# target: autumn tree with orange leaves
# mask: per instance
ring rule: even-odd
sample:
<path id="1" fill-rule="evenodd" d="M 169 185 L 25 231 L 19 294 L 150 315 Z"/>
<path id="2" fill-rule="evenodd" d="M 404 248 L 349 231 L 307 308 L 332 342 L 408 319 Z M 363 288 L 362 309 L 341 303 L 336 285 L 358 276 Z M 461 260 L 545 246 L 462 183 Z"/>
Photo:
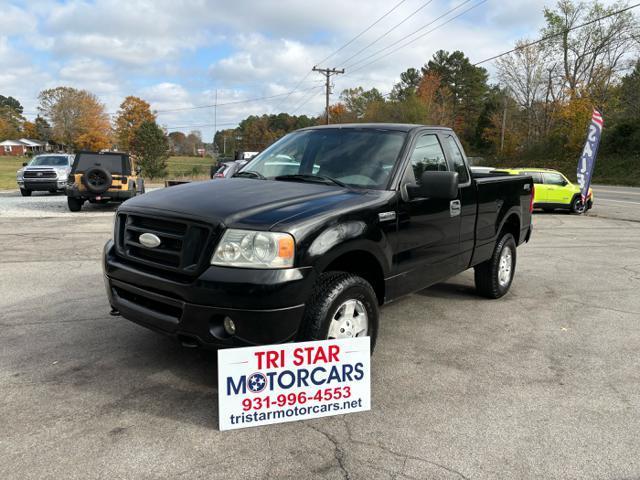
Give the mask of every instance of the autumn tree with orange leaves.
<path id="1" fill-rule="evenodd" d="M 54 140 L 64 145 L 71 150 L 90 150 L 95 151 L 111 147 L 111 128 L 109 118 L 104 106 L 94 94 L 84 90 L 80 90 L 70 87 L 58 87 L 40 92 L 39 97 L 40 104 L 38 108 L 40 112 L 51 124 L 51 133 Z"/>
<path id="2" fill-rule="evenodd" d="M 144 122 L 156 122 L 156 115 L 151 111 L 150 104 L 141 98 L 133 96 L 127 96 L 121 104 L 114 121 L 115 133 L 118 149 L 124 151 L 129 151 L 137 130 Z"/>

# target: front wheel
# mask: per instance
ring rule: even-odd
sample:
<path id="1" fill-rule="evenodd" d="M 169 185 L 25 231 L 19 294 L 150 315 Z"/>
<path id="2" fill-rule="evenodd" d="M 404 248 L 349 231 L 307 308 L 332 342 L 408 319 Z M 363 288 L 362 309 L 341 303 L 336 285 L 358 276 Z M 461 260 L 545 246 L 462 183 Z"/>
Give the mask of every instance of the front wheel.
<path id="1" fill-rule="evenodd" d="M 32 191 L 27 189 L 21 188 L 20 187 L 20 192 L 22 196 L 27 197 L 31 196 L 32 192 Z"/>
<path id="2" fill-rule="evenodd" d="M 82 200 L 72 197 L 67 197 L 68 207 L 71 212 L 76 212 L 80 211 L 82 206 L 84 202 Z"/>
<path id="3" fill-rule="evenodd" d="M 500 238 L 495 247 L 491 258 L 475 267 L 474 272 L 476 288 L 479 294 L 488 298 L 496 299 L 505 295 L 508 291 L 512 283 L 516 265 L 516 243 L 512 234 L 507 233 Z"/>
<path id="4" fill-rule="evenodd" d="M 316 283 L 311 298 L 307 304 L 301 328 L 302 340 L 315 340 L 349 338 L 370 336 L 371 352 L 374 348 L 377 336 L 379 316 L 377 297 L 371 285 L 364 279 L 356 275 L 344 272 L 328 272 L 322 274 Z"/>
<path id="5" fill-rule="evenodd" d="M 582 214 L 586 211 L 586 207 L 582 200 L 580 196 L 575 196 L 572 201 L 571 206 L 571 212 L 578 215 Z"/>

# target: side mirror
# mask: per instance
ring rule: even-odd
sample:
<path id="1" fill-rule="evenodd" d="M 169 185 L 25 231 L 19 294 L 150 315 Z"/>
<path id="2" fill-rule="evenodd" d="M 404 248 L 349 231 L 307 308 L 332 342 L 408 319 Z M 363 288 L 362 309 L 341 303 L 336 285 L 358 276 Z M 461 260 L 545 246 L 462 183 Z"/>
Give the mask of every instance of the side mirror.
<path id="1" fill-rule="evenodd" d="M 452 200 L 458 197 L 458 173 L 447 171 L 426 171 L 422 173 L 420 185 L 411 185 L 407 186 L 407 193 L 411 199 L 418 198 L 429 198 L 445 200 Z"/>
<path id="2" fill-rule="evenodd" d="M 142 170 L 143 169 L 139 166 L 136 166 L 135 169 L 136 174 L 139 175 L 141 174 Z"/>
<path id="3" fill-rule="evenodd" d="M 22 165 L 24 167 L 26 167 L 28 164 L 28 162 L 23 162 Z"/>

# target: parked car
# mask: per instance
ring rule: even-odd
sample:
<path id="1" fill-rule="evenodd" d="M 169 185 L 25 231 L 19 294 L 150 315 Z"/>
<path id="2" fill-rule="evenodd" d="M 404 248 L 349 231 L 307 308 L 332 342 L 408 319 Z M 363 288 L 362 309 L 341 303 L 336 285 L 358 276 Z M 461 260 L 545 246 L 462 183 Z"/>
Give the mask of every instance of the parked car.
<path id="1" fill-rule="evenodd" d="M 593 207 L 594 197 L 591 187 L 587 197 L 586 206 L 582 201 L 581 194 L 579 186 L 570 182 L 565 175 L 558 171 L 550 169 L 534 168 L 517 168 L 515 169 L 502 169 L 500 170 L 512 174 L 532 176 L 535 186 L 534 208 L 540 208 L 547 212 L 551 212 L 557 209 L 561 209 L 568 210 L 576 214 L 581 214 Z"/>
<path id="2" fill-rule="evenodd" d="M 237 161 L 222 162 L 218 167 L 216 171 L 212 174 L 211 178 L 230 178 L 245 165 L 249 162 L 245 160 L 235 160 Z"/>
<path id="3" fill-rule="evenodd" d="M 80 211 L 83 204 L 87 201 L 94 203 L 121 202 L 145 192 L 144 181 L 139 175 L 139 171 L 128 154 L 115 152 L 94 152 L 84 151 L 77 153 L 69 176 L 65 191 L 67 196 L 68 207 L 70 211 L 75 212 Z"/>
<path id="4" fill-rule="evenodd" d="M 461 144 L 451 129 L 418 125 L 358 124 L 306 128 L 289 134 L 258 155 L 234 177 L 222 182 L 198 182 L 155 191 L 127 202 L 117 209 L 113 237 L 104 247 L 103 264 L 107 293 L 113 312 L 153 330 L 175 336 L 186 346 L 264 344 L 300 340 L 370 336 L 373 348 L 378 332 L 380 306 L 474 267 L 477 292 L 492 299 L 506 295 L 515 275 L 517 246 L 529 240 L 532 232 L 531 211 L 533 187 L 531 177 L 504 175 L 477 179 L 471 174 Z M 272 165 L 282 162 L 284 172 L 291 172 L 289 163 L 275 160 L 285 153 L 298 163 L 297 173 L 280 174 Z"/>
<path id="5" fill-rule="evenodd" d="M 74 155 L 62 154 L 43 154 L 35 156 L 28 162 L 23 163 L 23 167 L 17 171 L 16 180 L 22 196 L 31 196 L 33 191 L 48 191 L 51 193 L 55 193 L 59 191 L 64 191 L 74 158 Z"/>

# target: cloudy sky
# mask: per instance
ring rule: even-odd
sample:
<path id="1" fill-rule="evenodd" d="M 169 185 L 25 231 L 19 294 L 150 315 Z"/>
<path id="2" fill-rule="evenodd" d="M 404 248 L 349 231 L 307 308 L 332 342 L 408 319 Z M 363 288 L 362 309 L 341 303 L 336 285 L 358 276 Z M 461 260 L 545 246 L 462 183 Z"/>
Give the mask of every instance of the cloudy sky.
<path id="1" fill-rule="evenodd" d="M 542 9 L 554 0 L 384 0 L 160 0 L 24 1 L 0 0 L 0 94 L 20 99 L 29 119 L 35 116 L 39 90 L 64 85 L 87 89 L 98 95 L 112 113 L 127 94 L 145 98 L 159 113 L 159 122 L 171 130 L 200 130 L 208 140 L 213 133 L 214 112 L 212 108 L 191 108 L 213 104 L 217 93 L 217 124 L 224 129 L 248 115 L 285 111 L 317 115 L 323 108 L 324 101 L 321 75 L 309 72 L 312 66 L 323 60 L 397 5 L 393 12 L 321 65 L 348 69 L 346 75 L 335 77 L 335 93 L 352 86 L 376 87 L 386 94 L 405 68 L 421 66 L 437 49 L 462 50 L 475 62 L 512 47 L 515 39 L 536 37 L 543 22 Z M 404 41 L 400 39 L 418 30 Z"/>

